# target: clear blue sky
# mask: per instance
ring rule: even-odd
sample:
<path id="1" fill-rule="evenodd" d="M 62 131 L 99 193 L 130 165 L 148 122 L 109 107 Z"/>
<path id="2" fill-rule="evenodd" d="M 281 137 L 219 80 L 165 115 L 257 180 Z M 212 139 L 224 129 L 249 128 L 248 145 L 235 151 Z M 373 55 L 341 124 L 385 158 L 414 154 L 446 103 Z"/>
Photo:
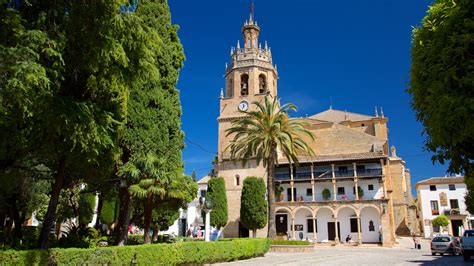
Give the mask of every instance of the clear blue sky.
<path id="1" fill-rule="evenodd" d="M 267 40 L 272 50 L 273 62 L 277 64 L 280 76 L 278 94 L 282 101 L 295 103 L 300 109 L 294 116 L 311 115 L 328 109 L 331 96 L 334 108 L 358 113 L 374 115 L 374 106 L 382 106 L 385 114 L 389 119 L 389 145 L 397 146 L 397 154 L 405 159 L 412 176 L 412 187 L 418 181 L 429 177 L 445 175 L 446 166 L 431 163 L 431 155 L 423 150 L 422 128 L 410 106 L 410 96 L 405 92 L 409 82 L 411 35 L 412 26 L 419 25 L 431 1 L 425 0 L 332 1 L 312 0 L 299 0 L 287 1 L 255 0 L 255 18 L 261 28 L 260 42 Z M 207 174 L 211 167 L 211 162 L 217 149 L 217 136 L 218 98 L 220 90 L 226 84 L 223 77 L 225 62 L 229 62 L 230 49 L 241 37 L 241 28 L 249 13 L 249 0 L 224 1 L 220 0 L 195 1 L 169 0 L 172 13 L 172 21 L 180 26 L 179 35 L 185 50 L 186 62 L 181 72 L 178 87 L 181 91 L 183 114 L 182 124 L 186 137 L 186 147 L 183 153 L 186 174 L 190 174 L 195 169 L 199 178 Z"/>

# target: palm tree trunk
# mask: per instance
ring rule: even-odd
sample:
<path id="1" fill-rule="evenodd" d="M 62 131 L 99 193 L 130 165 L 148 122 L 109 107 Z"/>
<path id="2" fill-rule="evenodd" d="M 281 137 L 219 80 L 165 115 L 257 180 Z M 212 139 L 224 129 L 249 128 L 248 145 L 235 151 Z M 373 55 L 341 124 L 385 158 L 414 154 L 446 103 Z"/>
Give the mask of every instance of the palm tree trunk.
<path id="1" fill-rule="evenodd" d="M 38 242 L 40 249 L 47 249 L 49 246 L 49 237 L 51 228 L 55 219 L 56 211 L 59 200 L 61 190 L 62 190 L 65 177 L 65 167 L 66 163 L 63 157 L 59 162 L 51 195 L 47 210 L 42 227 Z"/>
<path id="2" fill-rule="evenodd" d="M 268 211 L 268 230 L 267 237 L 273 239 L 276 237 L 275 213 L 275 207 L 274 205 L 275 199 L 274 182 L 273 182 L 276 153 L 276 146 L 270 154 L 267 163 L 267 189 Z"/>
<path id="3" fill-rule="evenodd" d="M 152 194 L 148 196 L 145 204 L 144 213 L 144 244 L 151 244 L 150 232 L 150 228 L 152 216 L 153 205 L 153 201 L 154 195 Z"/>

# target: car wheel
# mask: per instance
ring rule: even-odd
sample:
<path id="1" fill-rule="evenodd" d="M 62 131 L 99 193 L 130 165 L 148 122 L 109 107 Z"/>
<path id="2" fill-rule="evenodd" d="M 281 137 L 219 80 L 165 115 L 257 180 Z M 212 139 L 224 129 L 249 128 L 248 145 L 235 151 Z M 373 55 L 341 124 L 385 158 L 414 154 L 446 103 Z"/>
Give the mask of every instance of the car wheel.
<path id="1" fill-rule="evenodd" d="M 470 254 L 463 253 L 463 259 L 464 261 L 468 261 L 470 258 Z"/>

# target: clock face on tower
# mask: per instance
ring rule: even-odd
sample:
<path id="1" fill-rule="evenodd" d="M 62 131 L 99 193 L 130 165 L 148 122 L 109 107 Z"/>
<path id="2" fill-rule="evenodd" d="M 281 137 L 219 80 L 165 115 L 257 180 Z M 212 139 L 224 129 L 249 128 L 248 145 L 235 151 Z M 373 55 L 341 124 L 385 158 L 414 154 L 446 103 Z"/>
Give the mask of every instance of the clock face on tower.
<path id="1" fill-rule="evenodd" d="M 241 101 L 238 106 L 238 109 L 241 111 L 247 111 L 249 106 L 248 102 L 246 101 Z"/>

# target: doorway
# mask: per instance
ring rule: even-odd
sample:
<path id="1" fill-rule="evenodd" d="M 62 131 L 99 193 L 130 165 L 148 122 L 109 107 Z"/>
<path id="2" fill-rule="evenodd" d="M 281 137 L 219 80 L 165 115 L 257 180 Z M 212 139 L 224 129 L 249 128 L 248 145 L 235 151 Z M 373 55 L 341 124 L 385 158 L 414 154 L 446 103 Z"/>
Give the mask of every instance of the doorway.
<path id="1" fill-rule="evenodd" d="M 276 217 L 276 231 L 277 235 L 285 235 L 287 234 L 288 226 L 288 218 L 287 214 L 277 214 Z"/>
<path id="2" fill-rule="evenodd" d="M 453 236 L 458 237 L 460 236 L 459 232 L 460 230 L 459 228 L 463 226 L 463 221 L 461 220 L 451 220 L 451 224 L 453 235 Z"/>
<path id="3" fill-rule="evenodd" d="M 240 221 L 239 224 L 239 238 L 248 238 L 249 236 L 249 230 L 243 226 L 243 223 L 242 225 Z"/>
<path id="4" fill-rule="evenodd" d="M 179 230 L 178 235 L 181 236 L 186 236 L 187 228 L 187 220 L 186 218 L 182 218 L 181 220 L 180 218 L 179 226 Z"/>
<path id="5" fill-rule="evenodd" d="M 328 240 L 335 240 L 335 223 L 333 222 L 329 222 L 327 223 L 328 231 Z M 340 240 L 340 222 L 338 222 L 337 225 L 338 235 Z"/>
<path id="6" fill-rule="evenodd" d="M 291 188 L 287 188 L 287 201 L 290 202 L 292 201 L 291 190 Z M 292 200 L 296 201 L 297 197 L 297 192 L 296 188 L 293 188 L 293 193 L 294 199 Z"/>

